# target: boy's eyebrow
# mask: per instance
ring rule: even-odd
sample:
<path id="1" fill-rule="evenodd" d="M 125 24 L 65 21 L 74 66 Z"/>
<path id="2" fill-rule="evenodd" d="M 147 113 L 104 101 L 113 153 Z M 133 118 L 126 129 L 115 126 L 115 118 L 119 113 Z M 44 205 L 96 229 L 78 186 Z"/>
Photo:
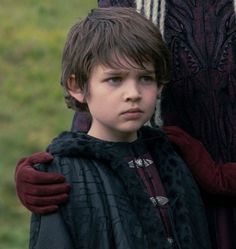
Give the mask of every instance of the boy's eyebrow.
<path id="1" fill-rule="evenodd" d="M 107 75 L 118 75 L 123 73 L 127 71 L 123 70 L 120 70 L 112 69 L 110 70 L 106 70 L 103 72 Z"/>
<path id="2" fill-rule="evenodd" d="M 140 71 L 146 73 L 151 74 L 155 74 L 156 73 L 155 70 L 152 69 L 152 70 L 145 69 Z"/>
<path id="3" fill-rule="evenodd" d="M 124 70 L 118 69 L 108 69 L 110 70 L 105 70 L 104 73 L 108 75 L 118 75 L 129 72 L 129 69 L 122 69 Z M 155 74 L 155 70 L 151 69 L 150 70 L 146 69 L 137 69 L 138 73 L 142 73 Z"/>

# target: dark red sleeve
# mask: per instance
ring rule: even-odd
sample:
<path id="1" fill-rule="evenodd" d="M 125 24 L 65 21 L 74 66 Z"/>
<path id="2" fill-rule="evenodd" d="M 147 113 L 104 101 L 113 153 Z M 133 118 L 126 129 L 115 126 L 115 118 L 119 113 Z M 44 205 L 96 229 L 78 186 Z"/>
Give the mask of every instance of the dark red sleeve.
<path id="1" fill-rule="evenodd" d="M 184 159 L 198 182 L 205 191 L 216 194 L 232 195 L 236 195 L 236 163 L 232 162 L 223 164 L 216 163 L 212 158 L 201 142 L 191 136 L 179 128 L 174 126 L 169 126 L 163 128 L 166 132 L 171 142 L 175 144 L 183 158 Z"/>

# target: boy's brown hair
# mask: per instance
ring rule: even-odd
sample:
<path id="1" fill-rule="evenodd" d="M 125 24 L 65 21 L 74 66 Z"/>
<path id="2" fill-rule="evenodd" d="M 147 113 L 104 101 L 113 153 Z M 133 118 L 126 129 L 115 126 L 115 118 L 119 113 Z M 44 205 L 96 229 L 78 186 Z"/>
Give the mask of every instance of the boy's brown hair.
<path id="1" fill-rule="evenodd" d="M 93 9 L 86 18 L 72 26 L 68 35 L 65 45 L 62 58 L 62 70 L 61 83 L 65 90 L 65 97 L 68 107 L 81 111 L 87 111 L 87 105 L 79 102 L 69 95 L 67 82 L 70 76 L 74 73 L 77 86 L 86 93 L 88 89 L 88 81 L 92 70 L 96 65 L 101 64 L 114 68 L 124 68 L 124 62 L 133 67 L 138 66 L 141 68 L 145 68 L 144 64 L 148 62 L 153 64 L 156 71 L 156 76 L 158 85 L 164 85 L 169 81 L 170 69 L 170 61 L 169 52 L 165 44 L 157 27 L 150 21 L 137 12 L 134 8 L 113 7 L 108 8 L 103 8 Z"/>

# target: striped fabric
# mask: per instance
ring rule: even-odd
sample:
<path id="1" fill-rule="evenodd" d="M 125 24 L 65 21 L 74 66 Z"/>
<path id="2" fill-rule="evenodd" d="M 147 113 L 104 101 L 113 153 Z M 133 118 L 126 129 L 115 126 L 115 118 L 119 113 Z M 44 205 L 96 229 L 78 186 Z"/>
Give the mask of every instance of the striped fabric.
<path id="1" fill-rule="evenodd" d="M 141 13 L 147 17 L 148 19 L 152 20 L 152 22 L 158 26 L 163 36 L 164 32 L 164 26 L 166 10 L 166 1 L 164 0 L 147 0 L 145 1 L 141 0 L 136 0 L 136 7 L 137 11 Z"/>

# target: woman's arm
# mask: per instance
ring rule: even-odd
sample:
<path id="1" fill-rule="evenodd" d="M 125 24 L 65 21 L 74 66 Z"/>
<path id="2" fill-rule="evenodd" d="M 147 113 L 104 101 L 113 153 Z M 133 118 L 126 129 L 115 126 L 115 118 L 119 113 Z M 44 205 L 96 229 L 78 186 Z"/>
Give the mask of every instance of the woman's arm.
<path id="1" fill-rule="evenodd" d="M 204 190 L 211 193 L 216 194 L 232 195 L 236 195 L 236 163 L 232 163 L 218 164 L 214 161 L 201 142 L 196 139 L 192 137 L 181 129 L 177 127 L 173 126 L 162 127 L 167 134 L 169 139 L 176 145 L 178 150 L 189 167 L 197 181 Z"/>
<path id="2" fill-rule="evenodd" d="M 37 163 L 48 163 L 52 160 L 52 156 L 45 152 L 36 153 L 28 157 L 21 159 L 18 163 L 16 170 L 15 178 L 17 193 L 22 203 L 25 207 L 33 212 L 40 214 L 52 213 L 58 209 L 58 204 L 66 201 L 68 197 L 70 188 L 69 184 L 65 183 L 64 177 L 60 174 L 54 173 L 39 172 L 33 168 L 33 165 Z M 217 164 L 212 158 L 200 142 L 189 135 L 178 127 L 164 127 L 163 129 L 165 130 L 170 140 L 177 146 L 180 153 L 186 162 L 199 184 L 208 192 L 216 194 L 232 195 L 236 195 L 236 163 Z"/>

